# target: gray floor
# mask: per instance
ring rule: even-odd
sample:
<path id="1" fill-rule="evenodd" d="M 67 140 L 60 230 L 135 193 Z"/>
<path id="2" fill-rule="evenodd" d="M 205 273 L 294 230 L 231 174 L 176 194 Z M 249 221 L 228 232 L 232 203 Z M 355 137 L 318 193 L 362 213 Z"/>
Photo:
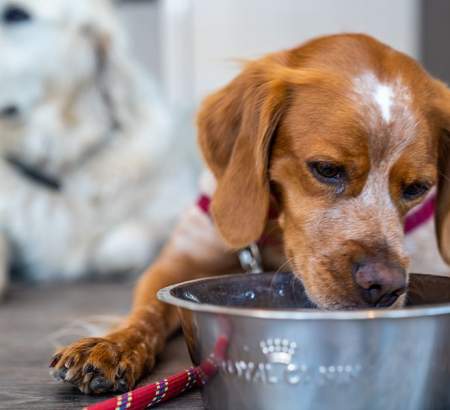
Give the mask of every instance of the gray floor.
<path id="1" fill-rule="evenodd" d="M 81 284 L 52 288 L 30 289 L 16 288 L 7 299 L 0 306 L 0 409 L 79 409 L 100 399 L 84 396 L 71 386 L 54 383 L 48 372 L 48 360 L 54 348 L 55 333 L 64 328 L 75 320 L 93 315 L 113 315 L 124 314 L 129 306 L 132 288 L 131 284 L 114 284 L 97 283 L 86 285 Z M 182 337 L 179 336 L 172 340 L 154 372 L 144 382 L 151 382 L 167 376 L 188 367 L 190 363 Z M 180 398 L 157 407 L 163 409 L 203 409 L 199 392 L 194 391 Z"/>

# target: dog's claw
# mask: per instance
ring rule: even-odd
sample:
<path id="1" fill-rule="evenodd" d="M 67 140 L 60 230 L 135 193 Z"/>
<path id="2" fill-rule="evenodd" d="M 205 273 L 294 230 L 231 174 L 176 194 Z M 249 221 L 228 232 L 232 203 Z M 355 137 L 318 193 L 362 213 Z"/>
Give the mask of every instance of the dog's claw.
<path id="1" fill-rule="evenodd" d="M 98 371 L 97 370 L 93 364 L 89 363 L 88 364 L 84 366 L 83 371 L 84 374 L 94 374 Z"/>
<path id="2" fill-rule="evenodd" d="M 55 367 L 56 363 L 57 364 L 61 357 L 61 354 L 58 354 L 54 355 L 51 359 L 50 364 L 49 362 L 49 367 L 51 368 Z"/>
<path id="3" fill-rule="evenodd" d="M 113 385 L 113 383 L 102 376 L 95 376 L 89 384 L 90 389 L 94 392 L 97 393 L 105 392 L 109 390 L 110 390 Z"/>
<path id="4" fill-rule="evenodd" d="M 62 368 L 52 371 L 52 376 L 58 381 L 65 381 L 66 375 L 66 374 L 68 370 L 66 367 L 62 367 Z"/>
<path id="5" fill-rule="evenodd" d="M 120 379 L 117 384 L 117 391 L 123 393 L 129 391 L 129 386 L 127 380 L 123 379 Z"/>

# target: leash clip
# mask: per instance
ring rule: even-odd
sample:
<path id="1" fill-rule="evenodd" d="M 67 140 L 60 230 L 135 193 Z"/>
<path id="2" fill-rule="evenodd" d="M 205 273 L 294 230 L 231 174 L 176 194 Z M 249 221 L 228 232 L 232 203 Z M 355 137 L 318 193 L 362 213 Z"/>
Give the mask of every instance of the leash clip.
<path id="1" fill-rule="evenodd" d="M 263 272 L 262 267 L 262 260 L 261 256 L 260 251 L 256 243 L 249 244 L 249 246 L 238 251 L 238 255 L 241 266 L 247 273 L 253 273 L 257 274 Z"/>

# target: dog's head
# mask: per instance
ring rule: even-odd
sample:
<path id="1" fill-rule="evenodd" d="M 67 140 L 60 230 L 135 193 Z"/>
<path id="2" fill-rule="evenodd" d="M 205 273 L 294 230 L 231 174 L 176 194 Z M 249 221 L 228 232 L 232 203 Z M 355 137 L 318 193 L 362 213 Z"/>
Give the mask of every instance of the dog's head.
<path id="1" fill-rule="evenodd" d="M 450 128 L 450 92 L 443 84 L 433 79 L 412 59 L 364 35 L 338 35 L 316 39 L 298 48 L 274 54 L 248 64 L 241 74 L 228 85 L 205 100 L 198 119 L 200 145 L 207 163 L 217 179 L 217 189 L 213 198 L 211 210 L 220 233 L 231 246 L 238 248 L 258 240 L 266 224 L 271 196 L 277 200 L 280 211 L 279 223 L 283 231 L 285 251 L 293 268 L 302 280 L 311 299 L 320 307 L 330 309 L 401 305 L 407 280 L 408 259 L 403 248 L 403 221 L 406 213 L 421 202 L 434 185 L 438 186 L 437 230 L 441 253 L 446 261 L 450 263 L 450 165 L 447 132 Z"/>
<path id="2" fill-rule="evenodd" d="M 1 135 L 0 150 L 2 155 L 11 154 L 30 166 L 51 174 L 59 173 L 95 147 L 106 134 L 105 129 L 130 120 L 128 111 L 140 98 L 134 98 L 138 91 L 134 79 L 136 74 L 130 68 L 130 60 L 125 37 L 118 22 L 110 0 L 0 0 L 0 54 L 2 58 L 2 69 L 0 73 L 0 131 Z"/>

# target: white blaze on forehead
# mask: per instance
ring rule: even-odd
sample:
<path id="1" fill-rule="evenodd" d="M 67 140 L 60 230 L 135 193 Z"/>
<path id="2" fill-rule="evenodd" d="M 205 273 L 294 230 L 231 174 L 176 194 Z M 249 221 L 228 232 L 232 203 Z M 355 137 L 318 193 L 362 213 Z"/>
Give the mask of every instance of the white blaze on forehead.
<path id="1" fill-rule="evenodd" d="M 409 105 L 411 97 L 409 88 L 403 84 L 399 78 L 389 83 L 382 83 L 374 73 L 368 71 L 353 79 L 353 95 L 359 104 L 363 103 L 363 106 L 370 108 L 372 113 L 374 107 L 378 114 L 386 123 L 390 123 L 393 119 L 393 111 L 398 110 L 405 114 L 406 109 L 410 114 Z"/>
<path id="2" fill-rule="evenodd" d="M 390 122 L 391 118 L 391 110 L 394 96 L 394 92 L 391 86 L 386 85 L 382 84 L 378 84 L 373 94 L 373 97 L 381 112 L 382 117 L 386 122 Z"/>
<path id="3" fill-rule="evenodd" d="M 420 122 L 412 106 L 412 90 L 399 76 L 383 83 L 373 72 L 366 71 L 351 80 L 353 86 L 350 93 L 350 97 L 354 102 L 357 109 L 360 113 L 369 131 L 369 144 L 371 161 L 376 157 L 393 164 L 406 147 L 414 140 L 417 134 L 417 128 Z"/>

